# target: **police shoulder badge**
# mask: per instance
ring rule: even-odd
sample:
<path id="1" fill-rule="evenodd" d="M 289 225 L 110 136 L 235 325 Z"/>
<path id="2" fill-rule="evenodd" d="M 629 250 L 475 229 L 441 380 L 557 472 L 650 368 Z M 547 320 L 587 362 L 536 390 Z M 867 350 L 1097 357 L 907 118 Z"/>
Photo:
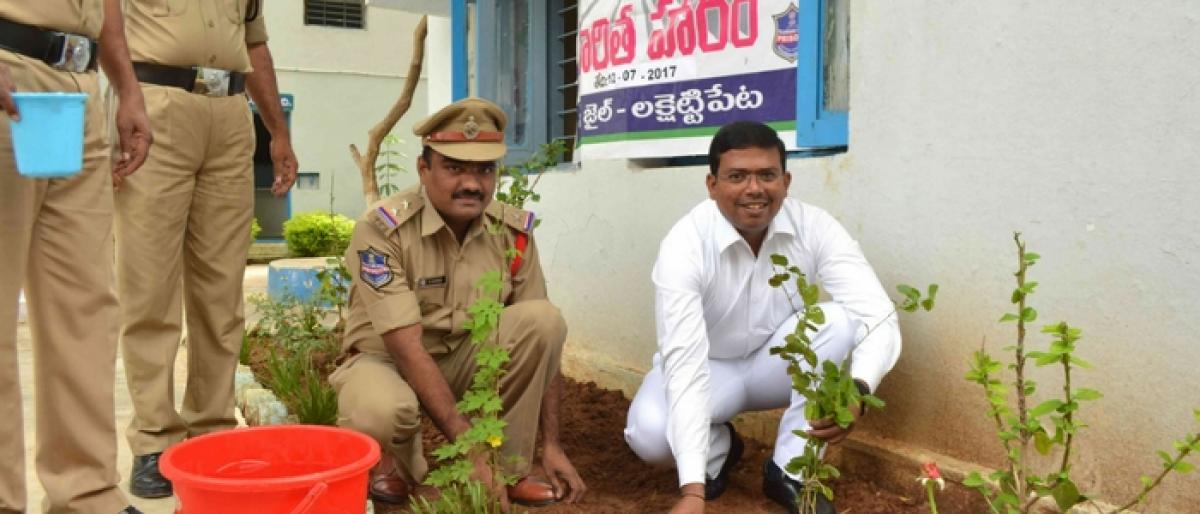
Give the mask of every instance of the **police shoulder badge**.
<path id="1" fill-rule="evenodd" d="M 388 256 L 373 247 L 368 247 L 368 250 L 361 250 L 357 252 L 360 259 L 360 278 L 368 285 L 377 290 L 389 284 L 393 280 L 394 275 L 388 264 Z"/>

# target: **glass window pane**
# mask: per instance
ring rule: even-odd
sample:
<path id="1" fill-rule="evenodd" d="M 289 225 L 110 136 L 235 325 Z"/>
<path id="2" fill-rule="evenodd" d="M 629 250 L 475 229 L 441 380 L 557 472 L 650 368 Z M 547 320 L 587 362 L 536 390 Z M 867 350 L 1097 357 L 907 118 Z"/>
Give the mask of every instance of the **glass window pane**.
<path id="1" fill-rule="evenodd" d="M 823 43 L 824 67 L 823 73 L 824 83 L 823 108 L 830 111 L 848 111 L 849 103 L 849 53 L 850 47 L 849 34 L 849 0 L 826 0 L 822 23 L 825 37 Z"/>
<path id="2" fill-rule="evenodd" d="M 498 104 L 507 112 L 509 124 L 505 131 L 511 145 L 524 145 L 527 137 L 528 112 L 531 100 L 526 79 L 528 75 L 530 22 L 528 0 L 505 1 L 499 4 L 496 35 L 497 53 L 498 57 L 495 98 Z"/>

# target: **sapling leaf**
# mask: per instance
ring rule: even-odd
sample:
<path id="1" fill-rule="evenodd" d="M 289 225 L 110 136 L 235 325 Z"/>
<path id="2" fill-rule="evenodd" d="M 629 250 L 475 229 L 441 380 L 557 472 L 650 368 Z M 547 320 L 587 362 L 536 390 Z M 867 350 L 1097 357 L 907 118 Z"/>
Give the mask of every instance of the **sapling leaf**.
<path id="1" fill-rule="evenodd" d="M 788 260 L 785 255 L 777 254 L 772 254 L 770 257 L 772 264 L 777 266 L 784 267 L 788 267 Z"/>
<path id="2" fill-rule="evenodd" d="M 860 398 L 869 406 L 878 409 L 885 407 L 885 402 L 881 399 L 873 395 L 867 394 L 869 395 L 864 395 Z"/>
<path id="3" fill-rule="evenodd" d="M 999 320 L 999 322 L 1004 322 L 1015 321 L 1020 319 L 1016 314 L 1006 313 Z"/>
<path id="4" fill-rule="evenodd" d="M 1037 311 L 1032 307 L 1025 307 L 1021 312 L 1021 320 L 1027 322 L 1034 322 L 1037 318 Z"/>
<path id="5" fill-rule="evenodd" d="M 854 415 L 848 408 L 839 406 L 836 410 L 835 421 L 840 427 L 844 428 L 848 427 L 854 420 Z"/>
<path id="6" fill-rule="evenodd" d="M 1064 405 L 1063 401 L 1056 399 L 1051 399 L 1043 402 L 1029 411 L 1030 416 L 1043 416 L 1055 411 Z"/>
<path id="7" fill-rule="evenodd" d="M 1082 359 L 1072 355 L 1069 360 L 1073 365 L 1088 369 L 1092 368 L 1092 365 L 1088 362 Z"/>
<path id="8" fill-rule="evenodd" d="M 1156 452 L 1157 454 L 1163 462 L 1164 466 L 1170 466 L 1173 459 L 1168 453 L 1162 450 L 1157 450 Z"/>
<path id="9" fill-rule="evenodd" d="M 823 310 L 818 306 L 812 304 L 807 310 L 808 319 L 812 322 L 819 325 L 825 323 L 826 319 Z"/>
<path id="10" fill-rule="evenodd" d="M 816 305 L 819 299 L 819 290 L 815 283 L 801 289 L 800 293 L 803 300 L 806 305 Z"/>
<path id="11" fill-rule="evenodd" d="M 985 484 L 984 480 L 978 472 L 972 472 L 963 480 L 962 484 L 967 487 L 975 488 L 984 486 Z"/>
<path id="12" fill-rule="evenodd" d="M 1034 439 L 1036 450 L 1043 455 L 1048 455 L 1053 446 L 1054 442 L 1043 429 L 1034 433 Z"/>
<path id="13" fill-rule="evenodd" d="M 897 291 L 904 296 L 914 301 L 918 300 L 920 297 L 920 291 L 913 287 L 906 284 L 900 284 L 896 286 Z"/>
<path id="14" fill-rule="evenodd" d="M 1061 512 L 1067 512 L 1072 507 L 1080 502 L 1080 495 L 1078 490 L 1074 483 L 1068 479 L 1061 479 L 1058 484 L 1052 489 L 1052 494 Z"/>
<path id="15" fill-rule="evenodd" d="M 1076 389 L 1073 395 L 1073 399 L 1079 401 L 1089 401 L 1098 399 L 1102 397 L 1102 393 L 1093 389 L 1086 388 Z"/>
<path id="16" fill-rule="evenodd" d="M 1188 473 L 1194 470 L 1194 466 L 1190 463 L 1184 460 L 1180 460 L 1174 464 L 1173 470 L 1182 473 Z"/>
<path id="17" fill-rule="evenodd" d="M 1036 253 L 1032 252 L 1025 252 L 1023 258 L 1026 263 L 1031 265 L 1040 259 L 1040 255 Z"/>

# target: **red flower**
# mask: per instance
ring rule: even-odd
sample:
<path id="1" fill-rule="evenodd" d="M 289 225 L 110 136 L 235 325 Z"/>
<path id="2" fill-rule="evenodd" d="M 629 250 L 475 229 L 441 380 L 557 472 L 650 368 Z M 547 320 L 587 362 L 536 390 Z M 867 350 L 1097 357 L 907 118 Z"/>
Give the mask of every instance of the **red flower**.
<path id="1" fill-rule="evenodd" d="M 923 465 L 923 470 L 927 478 L 934 479 L 941 479 L 941 474 L 939 468 L 935 462 L 928 462 Z"/>
<path id="2" fill-rule="evenodd" d="M 921 484 L 928 487 L 928 484 L 931 482 L 937 485 L 939 489 L 944 489 L 945 483 L 944 479 L 941 476 L 940 470 L 935 462 L 928 462 L 922 465 L 922 475 L 916 480 Z"/>

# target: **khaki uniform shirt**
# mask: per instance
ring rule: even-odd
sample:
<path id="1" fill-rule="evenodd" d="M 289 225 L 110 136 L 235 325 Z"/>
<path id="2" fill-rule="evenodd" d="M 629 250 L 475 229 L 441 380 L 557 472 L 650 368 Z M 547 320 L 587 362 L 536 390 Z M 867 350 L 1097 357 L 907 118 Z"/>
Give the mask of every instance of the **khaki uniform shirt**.
<path id="1" fill-rule="evenodd" d="M 501 271 L 503 287 L 501 296 L 505 305 L 528 300 L 546 299 L 545 281 L 533 240 L 529 238 L 518 272 L 513 277 L 506 255 L 507 249 L 514 247 L 517 234 L 530 232 L 534 215 L 496 201 L 490 203 L 481 221 L 472 225 L 461 245 L 418 186 L 396 194 L 374 205 L 359 219 L 346 255 L 346 264 L 352 280 L 349 295 L 349 311 L 343 350 L 387 355 L 381 336 L 389 331 L 418 323 L 422 324 L 424 348 L 432 355 L 448 353 L 468 338 L 468 333 L 463 327 L 469 306 L 480 296 L 474 284 L 487 271 Z M 496 219 L 503 222 L 500 233 L 494 234 L 487 229 Z"/>
<path id="2" fill-rule="evenodd" d="M 266 43 L 267 37 L 262 10 L 263 0 L 125 0 L 125 26 L 131 58 L 134 62 L 145 62 L 182 67 L 200 66 L 240 72 L 252 72 L 246 45 Z"/>
<path id="3" fill-rule="evenodd" d="M 0 0 L 0 18 L 22 24 L 86 36 L 95 39 L 99 38 L 103 21 L 103 0 Z"/>

